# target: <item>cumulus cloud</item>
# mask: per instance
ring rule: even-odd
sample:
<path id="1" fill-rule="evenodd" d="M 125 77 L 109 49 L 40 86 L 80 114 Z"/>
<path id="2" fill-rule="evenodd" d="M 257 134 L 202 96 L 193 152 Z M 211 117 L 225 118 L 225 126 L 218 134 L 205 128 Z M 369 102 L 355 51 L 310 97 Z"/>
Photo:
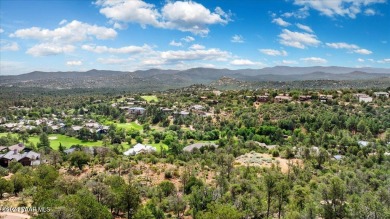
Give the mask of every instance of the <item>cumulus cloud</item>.
<path id="1" fill-rule="evenodd" d="M 323 64 L 327 63 L 327 60 L 322 58 L 316 57 L 309 57 L 307 58 L 303 58 L 299 59 L 309 64 Z"/>
<path id="2" fill-rule="evenodd" d="M 326 43 L 327 46 L 335 49 L 357 49 L 360 47 L 354 44 L 350 44 L 343 42 L 339 42 L 337 43 Z"/>
<path id="3" fill-rule="evenodd" d="M 198 44 L 193 44 L 193 45 L 189 47 L 189 49 L 194 50 L 200 50 L 205 49 L 205 46 Z"/>
<path id="4" fill-rule="evenodd" d="M 130 1 L 126 0 L 118 0 L 114 1 L 108 0 L 99 0 L 94 3 L 101 8 L 99 12 L 114 21 L 129 23 L 137 23 L 144 27 L 148 25 L 165 29 L 176 29 L 185 32 L 189 32 L 200 35 L 206 35 L 210 32 L 208 26 L 216 24 L 227 24 L 230 20 L 230 15 L 218 7 L 212 12 L 201 4 L 190 1 L 174 1 L 176 2 L 167 1 L 159 11 L 154 4 L 150 4 L 140 0 L 134 0 Z"/>
<path id="5" fill-rule="evenodd" d="M 84 50 L 96 53 L 106 53 L 125 54 L 131 54 L 142 53 L 147 52 L 152 50 L 150 46 L 145 44 L 146 45 L 140 46 L 129 46 L 117 48 L 115 48 L 104 46 L 87 45 L 83 45 L 81 48 Z"/>
<path id="6" fill-rule="evenodd" d="M 282 59 L 281 64 L 286 65 L 293 65 L 298 64 L 298 62 L 293 60 L 283 60 Z"/>
<path id="7" fill-rule="evenodd" d="M 326 0 L 315 0 L 317 1 L 309 0 L 294 0 L 294 4 L 299 5 L 319 11 L 323 15 L 331 17 L 340 16 L 347 16 L 351 18 L 356 18 L 356 15 L 362 12 L 363 9 L 370 5 L 381 3 L 385 3 L 387 0 L 330 0 L 332 1 Z"/>
<path id="8" fill-rule="evenodd" d="M 368 16 L 372 16 L 376 14 L 375 10 L 374 10 L 370 8 L 368 10 L 367 8 L 364 12 L 364 14 Z"/>
<path id="9" fill-rule="evenodd" d="M 360 62 L 365 62 L 365 60 L 360 58 L 358 58 L 357 61 Z"/>
<path id="10" fill-rule="evenodd" d="M 282 51 L 271 49 L 260 49 L 259 51 L 264 54 L 271 56 L 286 56 L 289 54 L 284 50 L 280 50 Z"/>
<path id="11" fill-rule="evenodd" d="M 300 9 L 296 11 L 283 13 L 281 16 L 287 18 L 293 17 L 299 19 L 304 19 L 309 16 L 308 7 L 304 7 L 300 8 Z"/>
<path id="12" fill-rule="evenodd" d="M 309 46 L 316 46 L 322 43 L 318 40 L 316 35 L 307 33 L 297 32 L 290 31 L 284 28 L 282 32 L 279 36 L 279 42 L 284 45 L 302 49 L 306 48 Z"/>
<path id="13" fill-rule="evenodd" d="M 345 49 L 349 51 L 351 53 L 355 53 L 365 55 L 373 54 L 371 53 L 373 52 L 366 49 L 363 49 L 358 46 L 354 44 L 350 44 L 343 42 L 339 42 L 337 43 L 326 43 L 327 46 L 336 49 Z"/>
<path id="14" fill-rule="evenodd" d="M 386 59 L 379 60 L 378 63 L 385 64 L 390 63 L 390 58 L 384 58 Z"/>
<path id="15" fill-rule="evenodd" d="M 34 46 L 27 50 L 26 53 L 31 55 L 34 56 L 46 56 L 55 55 L 72 52 L 76 49 L 75 48 L 73 45 L 60 45 L 49 43 L 42 43 Z"/>
<path id="16" fill-rule="evenodd" d="M 5 40 L 1 40 L 0 43 L 0 51 L 18 51 L 19 49 L 19 47 L 18 43 L 14 42 L 10 42 Z"/>
<path id="17" fill-rule="evenodd" d="M 285 21 L 281 18 L 276 18 L 272 20 L 272 23 L 275 23 L 280 26 L 286 27 L 292 24 L 289 24 L 291 23 Z"/>
<path id="18" fill-rule="evenodd" d="M 231 42 L 236 43 L 244 43 L 244 38 L 240 35 L 234 35 L 233 37 L 232 35 Z"/>
<path id="19" fill-rule="evenodd" d="M 307 32 L 312 33 L 313 33 L 313 30 L 308 26 L 298 23 L 297 22 L 296 26 L 301 29 Z"/>
<path id="20" fill-rule="evenodd" d="M 60 25 L 66 24 L 68 21 L 65 19 L 64 19 L 60 21 L 59 24 Z"/>
<path id="21" fill-rule="evenodd" d="M 174 61 L 205 60 L 209 60 L 224 61 L 229 57 L 231 56 L 229 52 L 218 49 L 212 48 L 213 49 L 192 50 L 186 50 L 164 51 L 160 53 L 160 57 L 165 60 L 168 61 Z"/>
<path id="22" fill-rule="evenodd" d="M 178 47 L 182 46 L 182 43 L 181 42 L 177 42 L 173 40 L 169 43 L 169 45 Z"/>
<path id="23" fill-rule="evenodd" d="M 98 58 L 97 61 L 102 64 L 111 65 L 121 65 L 129 62 L 130 61 L 129 59 L 115 58 Z"/>
<path id="24" fill-rule="evenodd" d="M 187 42 L 191 42 L 195 40 L 195 38 L 190 36 L 187 36 L 183 38 L 180 40 Z"/>
<path id="25" fill-rule="evenodd" d="M 353 52 L 358 54 L 367 55 L 372 54 L 372 51 L 365 49 L 356 49 L 358 50 L 353 50 Z"/>
<path id="26" fill-rule="evenodd" d="M 66 65 L 71 66 L 81 66 L 83 64 L 82 61 L 78 60 L 74 60 L 72 61 L 68 61 L 67 60 Z"/>
<path id="27" fill-rule="evenodd" d="M 42 41 L 49 41 L 59 43 L 68 43 L 81 42 L 86 40 L 90 37 L 94 37 L 102 40 L 115 38 L 117 36 L 117 32 L 113 29 L 95 25 L 92 25 L 75 20 L 61 27 L 57 28 L 53 30 L 45 29 L 37 27 L 33 27 L 25 29 L 19 29 L 9 36 L 25 39 L 32 39 Z"/>
<path id="28" fill-rule="evenodd" d="M 235 59 L 230 62 L 231 65 L 240 66 L 253 66 L 255 65 L 260 66 L 264 65 L 263 63 L 259 62 L 254 62 L 250 60 L 246 59 Z"/>

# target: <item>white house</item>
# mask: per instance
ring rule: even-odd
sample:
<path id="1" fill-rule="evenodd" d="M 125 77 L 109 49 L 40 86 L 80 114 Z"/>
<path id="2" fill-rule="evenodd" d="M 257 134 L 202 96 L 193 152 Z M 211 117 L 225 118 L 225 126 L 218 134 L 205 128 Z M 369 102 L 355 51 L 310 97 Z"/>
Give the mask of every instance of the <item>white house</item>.
<path id="1" fill-rule="evenodd" d="M 142 153 L 152 153 L 158 151 L 155 148 L 149 145 L 145 145 L 138 143 L 134 146 L 134 147 L 124 152 L 124 155 L 128 156 L 130 155 L 134 155 Z"/>
<path id="2" fill-rule="evenodd" d="M 146 109 L 141 107 L 131 107 L 130 109 L 129 107 L 129 112 L 130 114 L 141 115 L 145 113 Z"/>
<path id="3" fill-rule="evenodd" d="M 385 92 L 374 92 L 374 95 L 377 97 L 384 97 L 389 98 L 389 93 Z"/>
<path id="4" fill-rule="evenodd" d="M 367 95 L 362 96 L 364 95 L 358 97 L 359 101 L 359 102 L 363 102 L 367 103 L 372 102 L 373 98 Z"/>

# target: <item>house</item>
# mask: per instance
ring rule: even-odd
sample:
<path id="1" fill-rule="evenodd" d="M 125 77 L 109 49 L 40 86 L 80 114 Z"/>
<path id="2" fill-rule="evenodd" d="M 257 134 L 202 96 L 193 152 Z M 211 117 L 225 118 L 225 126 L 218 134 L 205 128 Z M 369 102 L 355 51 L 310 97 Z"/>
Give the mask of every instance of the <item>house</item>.
<path id="1" fill-rule="evenodd" d="M 152 153 L 158 151 L 155 148 L 149 145 L 145 145 L 138 143 L 132 148 L 124 152 L 123 154 L 127 156 L 132 155 L 134 155 L 142 153 Z"/>
<path id="2" fill-rule="evenodd" d="M 143 115 L 145 113 L 146 109 L 141 107 L 133 107 L 129 108 L 129 113 L 135 115 Z"/>
<path id="3" fill-rule="evenodd" d="M 0 154 L 0 165 L 4 167 L 8 167 L 9 161 L 10 163 L 13 159 L 14 160 L 20 163 L 24 166 L 30 166 L 39 165 L 40 163 L 40 154 L 33 151 L 19 151 L 16 149 L 14 150 L 10 150 L 6 153 L 4 154 Z"/>
<path id="4" fill-rule="evenodd" d="M 358 97 L 359 102 L 363 102 L 367 103 L 372 102 L 373 98 L 367 95 L 362 95 Z"/>
<path id="5" fill-rule="evenodd" d="M 377 97 L 382 97 L 389 98 L 389 93 L 385 92 L 374 92 L 374 95 Z"/>
<path id="6" fill-rule="evenodd" d="M 302 95 L 300 96 L 299 97 L 299 101 L 307 101 L 311 99 L 311 96 L 309 95 Z"/>
<path id="7" fill-rule="evenodd" d="M 360 147 L 366 147 L 372 142 L 364 141 L 359 141 L 357 142 Z"/>
<path id="8" fill-rule="evenodd" d="M 190 108 L 198 111 L 204 110 L 204 107 L 201 105 L 194 105 Z"/>
<path id="9" fill-rule="evenodd" d="M 179 112 L 175 112 L 174 114 L 175 116 L 186 117 L 190 114 L 188 111 L 181 111 Z"/>
<path id="10" fill-rule="evenodd" d="M 327 102 L 332 100 L 333 98 L 333 96 L 331 95 L 320 95 L 319 98 L 320 102 Z"/>
<path id="11" fill-rule="evenodd" d="M 20 143 L 18 143 L 18 144 L 10 146 L 8 148 L 9 151 L 17 151 L 19 153 L 25 149 L 25 148 L 24 144 Z"/>
<path id="12" fill-rule="evenodd" d="M 274 98 L 276 100 L 274 101 L 280 103 L 284 102 L 288 102 L 292 100 L 293 99 L 289 96 L 285 96 L 279 95 Z"/>
<path id="13" fill-rule="evenodd" d="M 342 160 L 343 156 L 341 155 L 335 155 L 332 157 L 336 160 Z"/>
<path id="14" fill-rule="evenodd" d="M 269 100 L 269 95 L 259 95 L 261 96 L 257 96 L 256 100 L 258 101 L 256 102 L 268 102 Z"/>
<path id="15" fill-rule="evenodd" d="M 195 143 L 190 145 L 189 145 L 183 148 L 183 151 L 190 152 L 194 151 L 192 150 L 196 148 L 199 149 L 205 147 L 213 147 L 217 148 L 219 146 L 213 143 Z"/>

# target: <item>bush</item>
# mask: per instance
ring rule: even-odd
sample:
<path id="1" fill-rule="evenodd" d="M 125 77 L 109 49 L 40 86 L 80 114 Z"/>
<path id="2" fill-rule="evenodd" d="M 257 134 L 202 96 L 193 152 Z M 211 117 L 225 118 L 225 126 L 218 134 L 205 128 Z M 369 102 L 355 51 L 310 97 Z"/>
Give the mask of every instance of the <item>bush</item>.
<path id="1" fill-rule="evenodd" d="M 171 170 L 166 170 L 164 173 L 164 177 L 167 179 L 169 179 L 173 178 L 173 174 Z"/>
<path id="2" fill-rule="evenodd" d="M 20 163 L 16 161 L 12 161 L 10 162 L 8 167 L 11 173 L 15 173 L 23 167 L 24 166 Z"/>
<path id="3" fill-rule="evenodd" d="M 0 168 L 0 177 L 6 176 L 9 175 L 9 170 L 5 168 L 1 167 Z"/>

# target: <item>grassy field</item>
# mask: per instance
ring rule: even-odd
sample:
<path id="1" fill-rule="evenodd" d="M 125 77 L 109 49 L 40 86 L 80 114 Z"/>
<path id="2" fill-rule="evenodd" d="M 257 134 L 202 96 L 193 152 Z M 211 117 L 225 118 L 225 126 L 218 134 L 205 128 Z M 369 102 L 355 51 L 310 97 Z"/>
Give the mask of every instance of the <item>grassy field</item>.
<path id="1" fill-rule="evenodd" d="M 142 98 L 148 102 L 151 102 L 153 99 L 154 102 L 158 102 L 158 100 L 157 96 L 153 95 L 151 96 L 141 96 L 141 98 Z"/>
<path id="2" fill-rule="evenodd" d="M 49 135 L 48 135 L 50 142 L 50 147 L 54 149 L 58 149 L 60 142 L 64 147 L 68 148 L 72 146 L 73 145 L 79 144 L 85 146 L 103 146 L 102 141 L 92 142 L 84 142 L 76 138 L 67 136 L 66 135 L 56 134 L 51 134 Z M 31 142 L 35 144 L 36 145 L 39 141 L 39 136 L 32 136 L 29 138 L 29 142 Z M 0 133 L 0 137 L 7 136 L 7 133 Z M 17 134 L 10 134 L 14 137 L 17 137 Z"/>
<path id="3" fill-rule="evenodd" d="M 130 122 L 132 123 L 118 123 L 116 124 L 118 128 L 124 128 L 126 130 L 134 129 L 140 131 L 144 130 L 142 129 L 144 128 L 140 125 L 134 122 Z"/>

